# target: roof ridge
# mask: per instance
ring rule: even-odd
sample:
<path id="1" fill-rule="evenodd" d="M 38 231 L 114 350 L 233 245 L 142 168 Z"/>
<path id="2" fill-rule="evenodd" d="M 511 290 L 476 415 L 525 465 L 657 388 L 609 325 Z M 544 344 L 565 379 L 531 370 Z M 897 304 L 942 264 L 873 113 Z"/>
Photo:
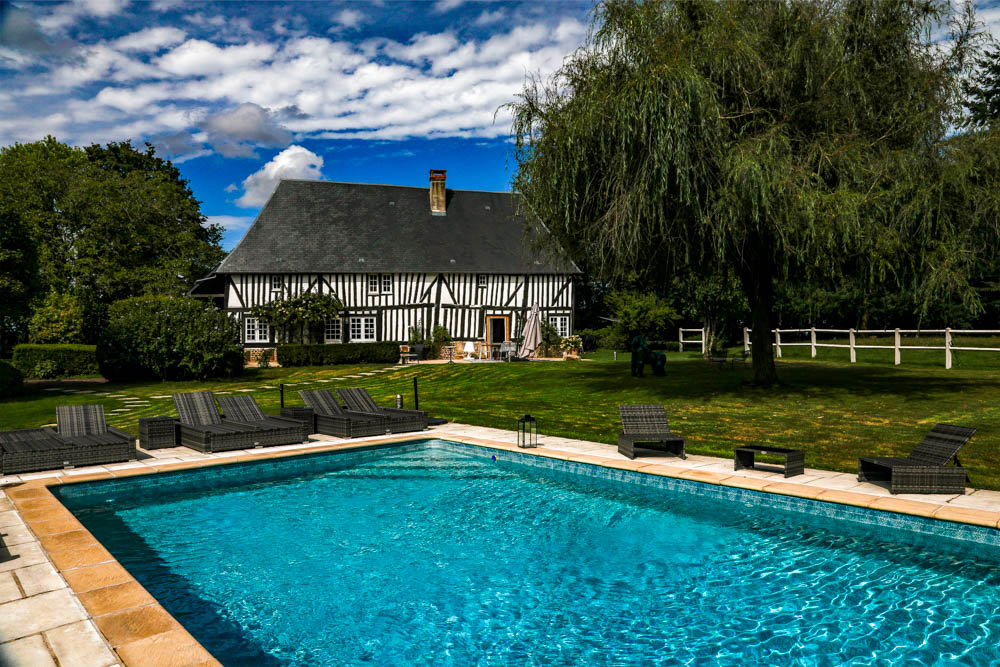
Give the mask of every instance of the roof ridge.
<path id="1" fill-rule="evenodd" d="M 381 187 L 429 190 L 429 186 L 418 186 L 376 183 L 344 181 L 330 181 L 318 179 L 310 179 L 280 178 L 279 184 L 284 181 L 336 185 L 366 186 Z M 459 188 L 450 188 L 446 187 L 446 189 L 456 192 L 471 192 L 495 194 L 515 195 L 513 191 L 484 190 Z"/>

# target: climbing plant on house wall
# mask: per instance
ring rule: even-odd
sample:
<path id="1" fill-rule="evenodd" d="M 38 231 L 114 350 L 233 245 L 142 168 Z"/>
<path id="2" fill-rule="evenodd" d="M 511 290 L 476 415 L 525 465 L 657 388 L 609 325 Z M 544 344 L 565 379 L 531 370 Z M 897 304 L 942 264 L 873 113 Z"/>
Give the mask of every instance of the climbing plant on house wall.
<path id="1" fill-rule="evenodd" d="M 273 301 L 256 307 L 251 310 L 251 316 L 261 319 L 276 331 L 279 342 L 289 342 L 305 343 L 307 338 L 312 342 L 323 342 L 324 325 L 328 319 L 339 317 L 343 308 L 342 302 L 335 295 L 309 292 L 292 298 Z"/>

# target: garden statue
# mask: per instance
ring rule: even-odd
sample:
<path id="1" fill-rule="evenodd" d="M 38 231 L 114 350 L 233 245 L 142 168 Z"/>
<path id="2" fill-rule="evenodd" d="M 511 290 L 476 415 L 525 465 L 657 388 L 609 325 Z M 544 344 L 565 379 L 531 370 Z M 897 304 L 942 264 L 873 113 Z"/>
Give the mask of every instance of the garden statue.
<path id="1" fill-rule="evenodd" d="M 632 353 L 631 360 L 631 375 L 637 377 L 643 377 L 644 367 L 646 363 L 652 364 L 654 376 L 665 376 L 666 355 L 661 352 L 656 352 L 651 349 L 643 336 L 637 335 L 631 341 L 630 348 Z"/>

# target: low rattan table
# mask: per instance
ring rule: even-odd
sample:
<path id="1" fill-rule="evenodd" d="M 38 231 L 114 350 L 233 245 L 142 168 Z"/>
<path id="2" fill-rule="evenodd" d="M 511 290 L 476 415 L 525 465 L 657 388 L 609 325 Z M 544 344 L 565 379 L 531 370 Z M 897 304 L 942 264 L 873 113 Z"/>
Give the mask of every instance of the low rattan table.
<path id="1" fill-rule="evenodd" d="M 142 448 L 148 450 L 174 447 L 178 445 L 176 431 L 178 422 L 176 418 L 167 416 L 141 418 L 138 420 L 139 438 Z"/>
<path id="2" fill-rule="evenodd" d="M 802 474 L 804 470 L 804 450 L 765 446 L 761 445 L 747 445 L 734 448 L 734 470 L 749 469 L 755 469 L 755 455 L 759 453 L 777 455 L 782 456 L 784 461 L 783 470 L 785 478 Z"/>

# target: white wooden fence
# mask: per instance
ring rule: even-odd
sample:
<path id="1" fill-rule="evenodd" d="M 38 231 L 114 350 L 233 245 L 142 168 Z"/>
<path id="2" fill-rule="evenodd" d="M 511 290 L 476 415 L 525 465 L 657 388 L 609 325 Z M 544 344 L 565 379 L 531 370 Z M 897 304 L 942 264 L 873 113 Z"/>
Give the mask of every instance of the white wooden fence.
<path id="1" fill-rule="evenodd" d="M 782 347 L 807 346 L 811 347 L 811 357 L 817 357 L 817 348 L 849 348 L 851 363 L 856 363 L 856 349 L 894 349 L 894 364 L 901 365 L 901 350 L 943 350 L 945 354 L 945 369 L 952 369 L 952 351 L 971 351 L 1000 352 L 1000 347 L 966 347 L 953 345 L 953 335 L 1000 335 L 1000 330 L 956 330 L 949 328 L 937 330 L 908 330 L 896 329 L 888 330 L 824 329 L 811 328 L 807 329 L 774 329 L 774 347 L 778 358 L 782 358 Z M 944 335 L 944 346 L 920 345 L 901 345 L 902 334 Z M 870 336 L 893 335 L 893 345 L 856 344 L 856 335 Z M 816 334 L 848 334 L 848 343 L 817 343 Z M 781 333 L 808 333 L 810 338 L 809 342 L 782 342 Z M 750 352 L 750 328 L 744 328 L 744 350 Z"/>
<path id="2" fill-rule="evenodd" d="M 703 355 L 707 353 L 707 343 L 704 328 L 679 328 L 679 351 L 683 353 L 685 344 L 696 344 L 701 346 L 701 351 Z M 700 332 L 700 338 L 696 339 L 684 339 L 685 332 L 689 333 Z"/>

